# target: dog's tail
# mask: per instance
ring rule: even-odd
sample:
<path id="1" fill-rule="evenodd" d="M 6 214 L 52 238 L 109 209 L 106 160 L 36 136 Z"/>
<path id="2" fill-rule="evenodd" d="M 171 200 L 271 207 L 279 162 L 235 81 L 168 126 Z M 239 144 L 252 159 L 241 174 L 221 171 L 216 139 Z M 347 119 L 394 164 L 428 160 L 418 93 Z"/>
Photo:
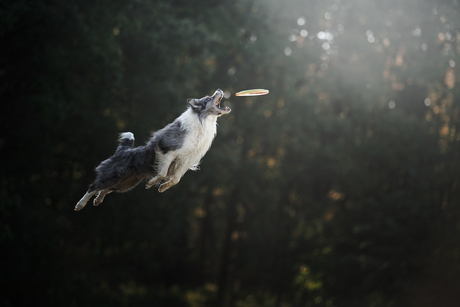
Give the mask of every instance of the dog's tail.
<path id="1" fill-rule="evenodd" d="M 119 139 L 119 143 L 120 143 L 116 151 L 123 150 L 134 147 L 134 137 L 133 133 L 129 132 L 123 132 L 122 134 L 121 132 Z"/>

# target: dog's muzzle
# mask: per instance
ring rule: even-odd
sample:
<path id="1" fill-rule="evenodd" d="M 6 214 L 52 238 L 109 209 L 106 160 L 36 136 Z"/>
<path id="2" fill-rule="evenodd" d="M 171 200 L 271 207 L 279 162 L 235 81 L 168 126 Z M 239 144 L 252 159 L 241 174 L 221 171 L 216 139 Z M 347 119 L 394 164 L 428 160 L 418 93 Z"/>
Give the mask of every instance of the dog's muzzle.
<path id="1" fill-rule="evenodd" d="M 223 91 L 221 89 L 217 89 L 213 96 L 215 103 L 216 108 L 220 110 L 219 111 L 222 113 L 219 115 L 226 114 L 227 114 L 231 112 L 231 109 L 228 107 L 220 107 L 220 103 L 224 95 Z"/>

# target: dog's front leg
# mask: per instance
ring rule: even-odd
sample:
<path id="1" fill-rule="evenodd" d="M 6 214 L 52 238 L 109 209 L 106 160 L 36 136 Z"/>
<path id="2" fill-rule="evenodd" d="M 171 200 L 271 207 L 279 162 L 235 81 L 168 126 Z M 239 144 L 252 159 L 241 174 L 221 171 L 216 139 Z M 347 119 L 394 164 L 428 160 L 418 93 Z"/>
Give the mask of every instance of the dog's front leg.
<path id="1" fill-rule="evenodd" d="M 165 191 L 174 185 L 176 185 L 180 180 L 180 178 L 176 179 L 175 178 L 171 178 L 171 179 L 164 183 L 160 185 L 159 189 L 157 190 L 161 193 Z"/>
<path id="2" fill-rule="evenodd" d="M 168 173 L 169 180 L 165 183 L 161 184 L 158 190 L 161 193 L 165 191 L 171 187 L 177 184 L 188 169 L 184 164 L 178 164 L 180 165 L 175 165 L 174 169 L 170 169 Z"/>
<path id="3" fill-rule="evenodd" d="M 157 175 L 148 181 L 145 188 L 148 189 L 150 188 L 162 180 L 165 179 L 168 174 L 168 171 L 172 162 L 174 161 L 175 157 L 175 155 L 170 152 L 166 153 L 167 154 L 156 153 L 158 158 L 157 166 Z"/>

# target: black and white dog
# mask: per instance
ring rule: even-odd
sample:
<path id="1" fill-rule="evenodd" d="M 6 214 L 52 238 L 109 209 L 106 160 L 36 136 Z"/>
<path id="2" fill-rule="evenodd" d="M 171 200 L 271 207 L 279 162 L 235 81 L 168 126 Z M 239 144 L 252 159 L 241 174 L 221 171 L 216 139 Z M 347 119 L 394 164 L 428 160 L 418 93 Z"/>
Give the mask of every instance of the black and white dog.
<path id="1" fill-rule="evenodd" d="M 118 147 L 114 155 L 101 163 L 96 169 L 97 177 L 81 200 L 75 205 L 75 212 L 83 209 L 90 198 L 97 193 L 93 203 L 97 207 L 108 193 L 114 192 L 126 192 L 138 185 L 142 180 L 148 178 L 147 189 L 163 181 L 159 187 L 159 192 L 163 192 L 179 182 L 188 169 L 196 170 L 202 158 L 209 149 L 216 134 L 217 118 L 222 115 L 230 113 L 231 109 L 227 107 L 220 108 L 220 102 L 223 96 L 222 90 L 218 89 L 211 97 L 207 96 L 200 99 L 187 99 L 189 106 L 185 112 L 175 120 L 162 129 L 155 132 L 146 145 L 134 148 L 134 135 L 130 132 L 121 133 Z"/>

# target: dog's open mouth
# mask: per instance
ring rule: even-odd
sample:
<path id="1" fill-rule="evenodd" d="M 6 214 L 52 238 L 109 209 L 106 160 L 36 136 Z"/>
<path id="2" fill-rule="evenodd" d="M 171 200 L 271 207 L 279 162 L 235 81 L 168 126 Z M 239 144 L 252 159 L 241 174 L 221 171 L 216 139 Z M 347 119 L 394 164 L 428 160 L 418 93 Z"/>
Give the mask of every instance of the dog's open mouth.
<path id="1" fill-rule="evenodd" d="M 220 103 L 223 97 L 223 93 L 221 90 L 218 94 L 218 95 L 215 105 L 216 103 L 216 107 L 220 110 L 224 112 L 230 112 L 231 110 L 230 108 L 226 107 L 222 107 L 221 108 Z"/>

